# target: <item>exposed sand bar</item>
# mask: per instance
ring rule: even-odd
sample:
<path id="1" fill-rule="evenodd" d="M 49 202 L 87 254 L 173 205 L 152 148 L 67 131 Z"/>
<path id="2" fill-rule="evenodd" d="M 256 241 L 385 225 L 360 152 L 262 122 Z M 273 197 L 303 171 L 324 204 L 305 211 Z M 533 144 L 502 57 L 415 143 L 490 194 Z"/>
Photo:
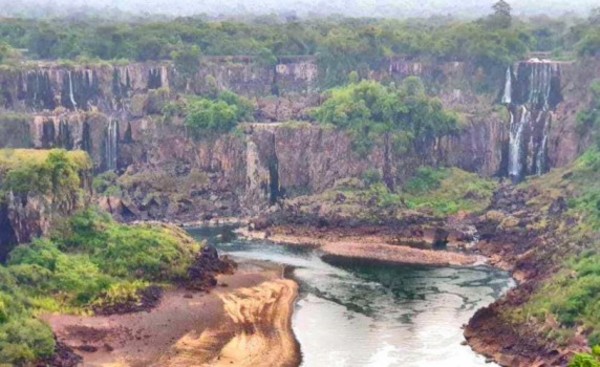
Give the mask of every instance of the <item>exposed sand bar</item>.
<path id="1" fill-rule="evenodd" d="M 386 243 L 376 236 L 337 238 L 302 236 L 274 233 L 267 236 L 263 231 L 252 231 L 242 228 L 237 231 L 242 237 L 253 239 L 266 239 L 278 243 L 311 247 L 319 249 L 329 256 L 385 262 L 395 264 L 404 264 L 438 266 L 471 266 L 485 263 L 487 258 L 480 256 L 449 251 L 421 249 L 400 245 L 394 245 Z"/>
<path id="2" fill-rule="evenodd" d="M 227 286 L 217 288 L 209 294 L 188 292 L 183 290 L 166 291 L 160 305 L 151 311 L 122 315 L 84 317 L 60 315 L 51 315 L 46 317 L 59 339 L 75 349 L 84 359 L 84 366 L 99 367 L 129 366 L 133 367 L 150 366 L 297 366 L 300 361 L 300 349 L 292 331 L 291 318 L 298 289 L 297 284 L 293 280 L 283 279 L 281 267 L 271 264 L 246 263 L 234 274 L 219 277 L 219 283 Z"/>

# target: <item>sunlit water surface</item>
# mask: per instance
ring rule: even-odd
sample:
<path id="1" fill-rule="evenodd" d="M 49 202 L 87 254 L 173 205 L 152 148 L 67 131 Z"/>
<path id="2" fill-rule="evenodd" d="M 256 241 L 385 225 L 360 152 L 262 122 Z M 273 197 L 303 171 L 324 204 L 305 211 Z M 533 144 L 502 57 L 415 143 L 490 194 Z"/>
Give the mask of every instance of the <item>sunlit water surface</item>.
<path id="1" fill-rule="evenodd" d="M 455 367 L 494 366 L 485 362 L 485 358 L 476 354 L 467 346 L 460 345 L 463 339 L 461 326 L 467 322 L 477 309 L 489 304 L 515 284 L 507 273 L 487 267 L 467 268 L 446 267 L 440 268 L 397 266 L 353 262 L 329 263 L 322 260 L 318 251 L 269 243 L 265 241 L 248 241 L 235 238 L 229 227 L 189 230 L 195 237 L 207 240 L 222 252 L 241 259 L 266 260 L 294 267 L 293 277 L 300 285 L 300 294 L 293 318 L 293 328 L 302 350 L 303 366 L 317 367 L 352 366 Z"/>

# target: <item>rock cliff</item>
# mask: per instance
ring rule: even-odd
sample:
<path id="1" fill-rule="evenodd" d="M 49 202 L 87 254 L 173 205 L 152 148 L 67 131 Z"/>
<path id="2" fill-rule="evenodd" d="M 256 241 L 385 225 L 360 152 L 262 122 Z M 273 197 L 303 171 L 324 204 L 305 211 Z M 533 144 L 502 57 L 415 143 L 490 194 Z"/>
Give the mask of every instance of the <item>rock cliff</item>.
<path id="1" fill-rule="evenodd" d="M 378 147 L 367 157 L 359 157 L 350 150 L 350 139 L 341 132 L 302 123 L 280 123 L 291 120 L 307 120 L 310 108 L 320 104 L 319 71 L 315 60 L 310 58 L 289 58 L 274 66 L 265 66 L 245 57 L 205 58 L 193 78 L 184 79 L 170 63 L 157 63 L 118 65 L 68 66 L 41 64 L 0 72 L 4 109 L 16 115 L 4 128 L 0 145 L 13 147 L 83 149 L 91 155 L 96 172 L 117 171 L 131 178 L 127 187 L 129 203 L 152 218 L 226 215 L 236 215 L 260 211 L 279 196 L 322 192 L 338 179 L 383 169 L 383 152 Z M 462 127 L 459 133 L 440 139 L 426 149 L 431 152 L 426 157 L 410 154 L 394 157 L 392 170 L 399 183 L 417 166 L 423 164 L 444 164 L 489 176 L 512 176 L 518 179 L 529 174 L 538 174 L 572 161 L 590 143 L 576 133 L 576 110 L 584 100 L 591 73 L 598 72 L 598 60 L 572 64 L 533 60 L 521 62 L 508 69 L 506 79 L 498 88 L 500 98 L 478 91 L 475 81 L 486 77 L 466 63 L 430 64 L 391 58 L 388 65 L 370 72 L 368 78 L 399 81 L 409 76 L 418 76 L 424 80 L 429 92 L 439 97 L 445 106 L 455 110 L 461 115 Z M 180 123 L 164 123 L 159 113 L 165 102 L 185 93 L 206 94 L 226 88 L 252 98 L 255 103 L 257 121 L 273 124 L 246 124 L 242 133 L 207 141 L 194 141 Z M 180 194 L 169 190 L 170 180 L 145 181 L 157 175 L 187 182 Z M 497 102 L 507 105 L 505 111 Z"/>

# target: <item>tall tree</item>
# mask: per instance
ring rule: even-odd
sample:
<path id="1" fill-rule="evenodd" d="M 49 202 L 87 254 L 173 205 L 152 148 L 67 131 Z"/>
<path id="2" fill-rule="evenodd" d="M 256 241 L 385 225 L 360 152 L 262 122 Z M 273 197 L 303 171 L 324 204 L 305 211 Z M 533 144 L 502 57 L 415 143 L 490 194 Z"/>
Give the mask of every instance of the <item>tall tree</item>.
<path id="1" fill-rule="evenodd" d="M 498 0 L 493 6 L 494 13 L 491 17 L 492 25 L 498 28 L 510 28 L 512 21 L 512 15 L 511 17 L 512 8 L 509 3 L 503 0 Z"/>

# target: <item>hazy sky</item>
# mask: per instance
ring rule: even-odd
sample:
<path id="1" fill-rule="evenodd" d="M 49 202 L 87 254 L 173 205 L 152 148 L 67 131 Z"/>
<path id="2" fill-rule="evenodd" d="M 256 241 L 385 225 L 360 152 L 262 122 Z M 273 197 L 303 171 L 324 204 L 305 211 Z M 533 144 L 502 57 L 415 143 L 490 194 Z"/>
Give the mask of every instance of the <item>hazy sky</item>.
<path id="1" fill-rule="evenodd" d="M 147 13 L 177 15 L 191 15 L 204 13 L 209 15 L 264 14 L 294 12 L 299 15 L 305 15 L 311 12 L 322 14 L 342 14 L 352 16 L 398 17 L 425 16 L 435 14 L 450 14 L 466 16 L 478 16 L 489 13 L 494 0 L 16 0 L 0 0 L 0 12 L 7 14 L 13 13 L 42 14 L 50 9 L 58 9 L 62 12 L 79 7 L 116 8 L 141 15 Z M 600 5 L 599 0 L 507 0 L 512 4 L 515 14 L 531 15 L 545 13 L 551 15 L 561 14 L 568 11 L 574 11 L 584 15 L 592 8 Z"/>

